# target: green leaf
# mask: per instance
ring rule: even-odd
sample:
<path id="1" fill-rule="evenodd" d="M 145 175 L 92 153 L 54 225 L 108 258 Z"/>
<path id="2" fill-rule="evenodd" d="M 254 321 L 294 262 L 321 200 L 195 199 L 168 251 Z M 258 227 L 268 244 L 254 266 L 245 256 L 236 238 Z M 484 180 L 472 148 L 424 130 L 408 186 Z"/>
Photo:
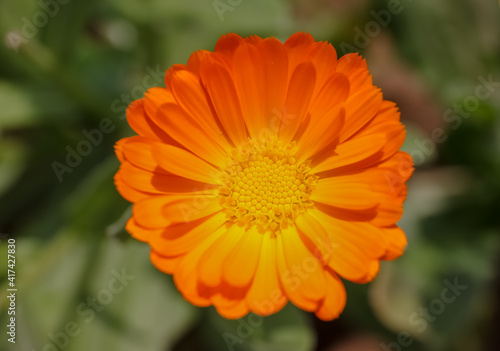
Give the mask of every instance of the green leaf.
<path id="1" fill-rule="evenodd" d="M 9 82 L 0 80 L 0 104 L 2 108 L 0 111 L 0 129 L 7 128 L 18 128 L 36 124 L 43 122 L 56 122 L 66 124 L 74 119 L 73 113 L 75 106 L 66 99 L 61 93 L 54 89 L 48 87 L 23 85 L 13 84 Z"/>
<path id="2" fill-rule="evenodd" d="M 16 180 L 22 173 L 26 166 L 27 160 L 27 147 L 21 143 L 17 142 L 14 140 L 5 139 L 0 141 L 0 173 L 3 177 L 0 177 L 0 195 L 4 194 L 12 184 L 14 184 Z"/>
<path id="3" fill-rule="evenodd" d="M 93 310 L 85 301 L 79 304 L 88 316 L 79 318 L 78 322 L 82 329 L 82 335 L 75 338 L 73 346 L 68 351 L 89 350 L 88 340 L 99 340 L 100 349 L 127 351 L 144 350 L 159 351 L 171 348 L 178 338 L 184 334 L 194 321 L 198 312 L 193 306 L 186 302 L 176 290 L 169 277 L 155 269 L 149 259 L 149 247 L 145 244 L 130 240 L 123 245 L 114 240 L 106 242 L 98 269 L 92 277 L 92 281 L 88 290 L 88 296 L 98 298 L 102 293 L 103 289 L 111 292 L 111 300 L 102 311 L 96 313 L 95 319 L 91 319 L 90 315 Z M 118 276 L 127 277 L 123 285 L 115 278 Z M 110 291 L 114 288 L 120 291 L 114 294 Z"/>
<path id="4" fill-rule="evenodd" d="M 105 240 L 100 243 L 79 240 L 68 232 L 61 232 L 58 240 L 54 240 L 55 247 L 47 247 L 54 259 L 47 259 L 38 249 L 39 244 L 33 239 L 18 240 L 17 286 L 23 299 L 16 316 L 19 330 L 25 330 L 19 346 L 23 349 L 42 350 L 57 339 L 67 351 L 87 350 L 96 344 L 95 349 L 129 351 L 141 350 L 160 351 L 170 348 L 186 331 L 196 319 L 198 311 L 181 297 L 168 276 L 156 270 L 149 260 L 149 248 L 146 244 L 132 240 L 122 243 L 116 240 Z M 41 263 L 39 268 L 25 263 L 38 258 Z M 67 330 L 76 332 L 72 336 Z"/>

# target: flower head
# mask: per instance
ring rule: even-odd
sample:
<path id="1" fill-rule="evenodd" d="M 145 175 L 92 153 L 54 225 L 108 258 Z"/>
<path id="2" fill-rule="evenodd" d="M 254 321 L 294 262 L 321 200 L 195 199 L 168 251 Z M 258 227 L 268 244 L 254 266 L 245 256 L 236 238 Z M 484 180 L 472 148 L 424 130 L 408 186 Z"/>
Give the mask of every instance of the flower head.
<path id="1" fill-rule="evenodd" d="M 346 297 L 344 286 L 339 277 L 361 283 L 371 281 L 378 272 L 380 260 L 391 260 L 401 255 L 406 244 L 405 235 L 395 224 L 402 215 L 407 180 L 413 171 L 412 161 L 408 154 L 399 151 L 406 135 L 395 103 L 383 100 L 382 93 L 372 83 L 365 61 L 356 54 L 348 54 L 338 60 L 334 48 L 328 43 L 315 41 L 309 34 L 297 33 L 283 43 L 274 38 L 241 37 L 232 33 L 221 37 L 213 52 L 201 50 L 192 54 L 186 65 L 175 65 L 166 72 L 165 88 L 151 88 L 142 99 L 132 102 L 127 111 L 127 120 L 138 135 L 120 140 L 115 147 L 121 166 L 115 177 L 116 186 L 123 197 L 134 203 L 132 216 L 126 228 L 136 238 L 151 245 L 151 260 L 161 271 L 173 275 L 175 284 L 186 300 L 198 306 L 214 305 L 219 313 L 228 318 L 239 318 L 251 311 L 263 316 L 278 312 L 289 301 L 327 321 L 336 318 L 344 308 Z"/>

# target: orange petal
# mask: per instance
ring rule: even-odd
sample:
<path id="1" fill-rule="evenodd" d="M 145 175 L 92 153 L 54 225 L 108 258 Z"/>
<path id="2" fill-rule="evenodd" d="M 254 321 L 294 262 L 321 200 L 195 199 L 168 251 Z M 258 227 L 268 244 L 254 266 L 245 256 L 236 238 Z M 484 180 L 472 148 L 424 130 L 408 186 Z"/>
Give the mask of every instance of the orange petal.
<path id="1" fill-rule="evenodd" d="M 330 206 L 352 210 L 363 210 L 372 208 L 378 205 L 377 194 L 373 191 L 371 189 L 369 185 L 354 181 L 349 181 L 348 176 L 344 177 L 333 177 L 320 179 L 317 183 L 311 195 L 310 199 Z"/>
<path id="2" fill-rule="evenodd" d="M 292 279 L 298 279 L 300 282 L 292 296 L 289 296 L 290 300 L 295 304 L 300 307 L 302 300 L 318 301 L 324 298 L 325 290 L 325 284 L 322 264 L 319 259 L 308 250 L 305 243 L 301 238 L 295 226 L 290 226 L 282 231 L 280 236 L 282 239 L 283 251 L 284 257 Z"/>
<path id="3" fill-rule="evenodd" d="M 337 255 L 329 261 L 329 266 L 332 269 L 344 278 L 353 282 L 360 283 L 364 283 L 370 280 L 365 279 L 370 270 L 370 260 L 365 256 L 363 256 L 359 249 L 351 243 L 347 241 L 348 242 L 342 242 L 338 245 L 343 249 L 339 249 Z"/>
<path id="4" fill-rule="evenodd" d="M 381 109 L 377 113 L 375 117 L 352 138 L 357 139 L 365 136 L 377 134 L 385 135 L 388 142 L 385 142 L 381 150 L 381 154 L 379 159 L 374 159 L 366 166 L 371 166 L 394 155 L 404 143 L 406 132 L 403 124 L 400 123 L 399 118 L 399 112 L 394 103 L 387 101 L 383 101 Z"/>
<path id="5" fill-rule="evenodd" d="M 173 142 L 173 140 L 168 134 L 152 121 L 151 117 L 148 114 L 147 108 L 147 104 L 144 98 L 143 99 L 137 100 L 131 103 L 126 112 L 127 121 L 130 126 L 135 132 L 144 137 L 154 140 L 160 140 L 169 143 Z M 152 88 L 155 89 L 163 89 L 161 88 Z"/>
<path id="6" fill-rule="evenodd" d="M 362 252 L 369 258 L 380 258 L 385 252 L 388 244 L 387 235 L 378 227 L 366 222 L 361 222 L 345 221 L 329 216 L 317 209 L 310 210 L 310 215 L 318 220 L 331 236 L 332 244 L 333 249 L 341 249 L 341 241 L 350 241 L 354 244 L 359 247 Z M 332 231 L 335 227 L 336 231 Z"/>
<path id="7" fill-rule="evenodd" d="M 206 290 L 199 283 L 198 271 L 197 269 L 200 259 L 209 247 L 223 235 L 228 229 L 224 226 L 212 233 L 208 233 L 202 242 L 195 248 L 187 253 L 178 264 L 174 273 L 174 283 L 185 299 L 197 306 L 206 306 L 210 305 L 210 297 Z"/>
<path id="8" fill-rule="evenodd" d="M 315 154 L 319 152 L 327 146 L 333 148 L 332 143 L 338 140 L 341 131 L 345 120 L 345 108 L 338 106 L 327 112 L 322 118 L 317 120 L 316 123 L 312 121 L 301 137 L 298 144 L 299 150 L 297 154 L 300 160 L 306 160 L 310 158 Z"/>
<path id="9" fill-rule="evenodd" d="M 351 139 L 340 144 L 336 147 L 334 155 L 325 159 L 318 164 L 312 167 L 313 171 L 317 173 L 342 167 L 355 165 L 356 164 L 362 162 L 380 152 L 381 150 L 388 141 L 384 134 L 371 134 L 369 135 L 361 136 Z M 381 155 L 376 158 L 380 159 Z"/>
<path id="10" fill-rule="evenodd" d="M 178 103 L 187 113 L 206 135 L 220 146 L 224 150 L 229 150 L 229 145 L 224 135 L 222 134 L 210 107 L 208 104 L 207 97 L 200 83 L 200 78 L 191 72 L 184 70 L 179 70 L 174 73 L 171 81 L 173 94 Z"/>
<path id="11" fill-rule="evenodd" d="M 306 212 L 298 217 L 294 222 L 298 229 L 302 239 L 312 254 L 319 259 L 321 263 L 325 265 L 326 263 L 331 257 L 337 245 L 332 240 L 329 234 L 317 219 L 308 212 Z M 308 240 L 311 244 L 307 244 Z"/>
<path id="12" fill-rule="evenodd" d="M 177 223 L 165 228 L 162 234 L 151 238 L 149 242 L 152 248 L 164 256 L 169 256 L 169 257 L 181 255 L 195 248 L 205 237 L 209 233 L 215 232 L 217 230 L 226 222 L 226 215 L 222 211 L 211 216 L 186 223 Z"/>
<path id="13" fill-rule="evenodd" d="M 153 145 L 152 150 L 153 156 L 160 167 L 176 175 L 197 181 L 210 184 L 218 184 L 217 178 L 219 173 L 216 169 L 195 155 L 188 151 L 166 144 L 157 143 Z"/>
<path id="14" fill-rule="evenodd" d="M 123 154 L 123 147 L 124 143 L 130 138 L 123 138 L 121 139 L 115 143 L 114 147 L 115 153 L 120 163 L 125 161 L 125 157 Z"/>
<path id="15" fill-rule="evenodd" d="M 188 223 L 221 211 L 220 201 L 218 197 L 201 194 L 196 194 L 168 204 L 162 210 L 163 215 L 169 219 L 171 223 Z"/>
<path id="16" fill-rule="evenodd" d="M 381 226 L 391 226 L 396 224 L 401 218 L 403 214 L 403 203 L 406 196 L 406 192 L 403 195 L 397 198 L 393 196 L 382 194 L 378 195 L 379 197 L 380 203 L 377 209 L 377 216 L 371 221 L 374 225 Z"/>
<path id="17" fill-rule="evenodd" d="M 241 288 L 236 288 L 227 284 L 223 283 L 212 290 L 213 292 L 210 297 L 210 301 L 221 315 L 226 318 L 233 319 L 240 318 L 248 313 L 249 309 L 245 299 L 249 287 Z"/>
<path id="18" fill-rule="evenodd" d="M 372 80 L 370 75 L 368 69 L 366 62 L 358 53 L 354 53 L 343 55 L 337 62 L 336 71 L 345 74 L 349 79 L 352 91 L 357 91 L 366 87 L 372 85 Z"/>
<path id="19" fill-rule="evenodd" d="M 394 171 L 397 175 L 397 183 L 401 184 L 405 182 L 410 178 L 414 171 L 414 162 L 412 157 L 408 153 L 400 151 L 395 154 L 391 157 L 378 165 L 377 167 L 381 169 L 386 169 Z M 394 189 L 395 184 L 389 186 Z"/>
<path id="20" fill-rule="evenodd" d="M 162 208 L 168 203 L 179 199 L 179 196 L 154 196 L 140 201 L 134 204 L 133 209 L 133 214 L 135 219 L 138 224 L 144 227 L 149 228 L 155 229 L 159 228 L 163 228 L 169 225 L 170 221 L 169 219 L 163 216 Z"/>
<path id="21" fill-rule="evenodd" d="M 231 225 L 223 235 L 207 249 L 199 261 L 198 266 L 198 272 L 199 280 L 204 284 L 211 287 L 218 286 L 221 282 L 222 271 L 224 262 L 236 245 L 241 239 L 245 233 L 245 229 L 236 225 Z"/>
<path id="22" fill-rule="evenodd" d="M 220 63 L 215 60 L 207 59 L 201 65 L 201 77 L 205 85 L 219 119 L 222 125 L 233 142 L 235 146 L 241 145 L 248 140 L 246 128 L 237 92 L 230 74 L 226 68 Z"/>
<path id="23" fill-rule="evenodd" d="M 245 43 L 248 43 L 255 46 L 259 45 L 264 39 L 256 35 L 250 35 L 244 38 L 244 40 Z"/>
<path id="24" fill-rule="evenodd" d="M 262 244 L 263 234 L 259 233 L 254 225 L 253 227 L 249 229 L 227 257 L 222 268 L 222 277 L 225 282 L 233 286 L 243 287 L 249 284 L 253 277 L 260 257 L 260 252 Z"/>
<path id="25" fill-rule="evenodd" d="M 316 71 L 313 65 L 309 62 L 299 64 L 292 74 L 288 88 L 285 105 L 283 109 L 279 131 L 279 137 L 285 144 L 291 142 L 305 117 L 309 109 L 310 100 L 316 84 Z"/>
<path id="26" fill-rule="evenodd" d="M 314 311 L 318 305 L 317 301 L 306 298 L 299 293 L 298 290 L 302 284 L 301 278 L 296 275 L 289 267 L 285 258 L 282 235 L 276 237 L 277 243 L 277 258 L 276 258 L 280 281 L 285 294 L 290 301 L 298 307 L 307 311 Z"/>
<path id="27" fill-rule="evenodd" d="M 272 132 L 277 133 L 279 126 L 281 113 L 284 105 L 287 92 L 288 82 L 288 57 L 284 44 L 275 38 L 265 38 L 257 47 L 263 57 L 266 94 L 265 108 L 266 116 Z"/>
<path id="28" fill-rule="evenodd" d="M 360 210 L 364 208 L 369 208 L 370 203 L 372 204 L 377 203 L 377 216 L 372 219 L 372 223 L 381 226 L 390 226 L 395 224 L 400 218 L 403 212 L 403 203 L 406 196 L 406 185 L 403 177 L 400 176 L 395 169 L 378 167 L 379 168 L 369 168 L 360 172 L 320 179 L 311 196 L 312 200 L 327 204 L 332 206 L 356 210 Z M 343 195 L 337 194 L 342 191 Z M 329 200 L 328 196 L 333 196 Z"/>
<path id="29" fill-rule="evenodd" d="M 151 149 L 155 141 L 141 136 L 135 136 L 127 139 L 123 144 L 123 153 L 126 159 L 137 167 L 141 168 L 145 170 L 161 172 L 165 173 L 162 169 L 158 169 L 158 164 L 154 158 L 153 158 Z"/>
<path id="30" fill-rule="evenodd" d="M 320 305 L 318 309 L 315 313 L 318 318 L 325 321 L 330 321 L 338 317 L 343 310 L 345 306 L 346 302 L 346 293 L 345 288 L 341 280 L 335 273 L 330 270 L 325 270 L 326 294 L 325 298 Z"/>
<path id="31" fill-rule="evenodd" d="M 164 229 L 156 229 L 146 228 L 138 225 L 134 217 L 131 217 L 127 222 L 125 228 L 131 235 L 133 237 L 138 240 L 145 242 L 148 242 L 154 238 L 161 235 Z"/>
<path id="32" fill-rule="evenodd" d="M 340 175 L 330 178 L 324 178 L 327 179 L 331 179 L 330 182 L 345 183 L 355 183 L 367 185 L 375 192 L 392 196 L 396 198 L 400 196 L 399 192 L 400 188 L 392 188 L 390 183 L 388 180 L 389 173 L 395 172 L 395 169 L 378 166 L 379 167 L 371 167 L 355 173 L 348 173 L 344 175 Z"/>
<path id="33" fill-rule="evenodd" d="M 269 122 L 266 118 L 266 79 L 263 58 L 261 52 L 254 46 L 246 43 L 239 46 L 234 53 L 233 72 L 234 83 L 237 91 L 246 125 L 250 135 L 253 139 L 258 139 L 259 135 L 269 129 Z"/>
<path id="34" fill-rule="evenodd" d="M 163 169 L 157 168 L 160 173 L 156 171 L 149 171 L 138 168 L 128 162 L 123 162 L 119 170 L 121 179 L 129 186 L 141 192 L 152 194 L 178 194 L 182 193 L 211 194 L 215 194 L 216 190 L 215 186 L 170 174 L 163 173 Z"/>
<path id="35" fill-rule="evenodd" d="M 193 152 L 214 165 L 223 166 L 225 161 L 226 154 L 224 150 L 211 138 L 207 134 L 193 118 L 188 114 L 176 103 L 163 103 L 157 107 L 157 111 L 155 115 L 150 117 L 163 129 L 168 131 L 169 135 L 176 140 L 176 143 L 168 143 L 174 145 L 179 144 Z M 150 94 L 146 92 L 146 103 L 155 104 L 156 102 L 152 99 Z"/>
<path id="36" fill-rule="evenodd" d="M 237 48 L 243 42 L 243 38 L 239 35 L 234 33 L 228 33 L 228 34 L 221 36 L 217 42 L 214 51 L 216 52 L 220 52 L 226 55 L 231 56 Z"/>
<path id="37" fill-rule="evenodd" d="M 337 73 L 330 77 L 323 85 L 315 98 L 311 102 L 310 112 L 312 116 L 312 121 L 318 121 L 324 118 L 323 115 L 339 104 L 345 102 L 349 95 L 350 89 L 349 82 L 345 75 Z"/>
<path id="38" fill-rule="evenodd" d="M 182 194 L 180 195 L 162 195 L 156 196 L 142 200 L 134 204 L 133 209 L 134 216 L 138 224 L 147 228 L 164 228 L 168 226 L 172 223 L 181 222 L 190 222 L 207 216 L 221 210 L 217 197 L 210 197 L 206 195 L 194 195 Z"/>
<path id="39" fill-rule="evenodd" d="M 151 196 L 151 194 L 145 193 L 137 190 L 131 187 L 123 181 L 123 173 L 120 169 L 114 176 L 114 183 L 120 195 L 124 197 L 128 201 L 134 203 Z"/>
<path id="40" fill-rule="evenodd" d="M 181 64 L 174 64 L 166 71 L 165 78 L 165 87 L 169 94 L 172 94 L 172 79 L 174 75 L 177 71 L 187 71 L 188 69 L 187 65 Z M 174 99 L 175 100 L 171 102 L 173 102 L 176 100 Z M 167 101 L 170 102 L 172 101 Z"/>
<path id="41" fill-rule="evenodd" d="M 315 43 L 315 41 L 311 34 L 303 32 L 297 32 L 289 37 L 284 44 L 287 49 L 288 54 L 289 58 L 289 70 L 290 74 L 301 61 L 302 56 L 309 46 Z"/>
<path id="42" fill-rule="evenodd" d="M 150 259 L 151 261 L 157 269 L 163 272 L 168 274 L 172 274 L 175 270 L 178 263 L 182 260 L 183 256 L 171 257 L 166 257 L 157 252 L 151 249 L 150 254 Z"/>
<path id="43" fill-rule="evenodd" d="M 383 100 L 380 108 L 377 112 L 376 116 L 362 129 L 362 132 L 369 134 L 372 133 L 378 133 L 382 132 L 385 126 L 391 126 L 397 123 L 398 124 L 403 127 L 403 126 L 400 122 L 400 113 L 398 107 L 392 101 Z"/>
<path id="44" fill-rule="evenodd" d="M 343 130 L 342 129 L 341 140 L 343 142 L 360 129 L 374 117 L 380 108 L 382 101 L 382 95 L 379 89 L 371 86 L 350 96 L 348 100 L 345 102 L 346 114 L 346 118 Z M 356 91 L 351 87 L 351 91 Z"/>
<path id="45" fill-rule="evenodd" d="M 384 253 L 387 246 L 387 240 L 379 228 L 364 222 L 352 222 L 336 219 L 316 210 L 310 214 L 317 219 L 330 235 L 334 247 L 328 264 L 335 272 L 339 273 L 342 277 L 351 281 L 361 283 L 369 281 L 374 278 L 373 269 L 378 267 L 375 262 Z"/>
<path id="46" fill-rule="evenodd" d="M 154 87 L 149 89 L 148 89 L 143 100 L 144 102 L 144 108 L 148 116 L 154 119 L 158 112 L 158 110 L 162 105 L 170 103 L 177 103 L 171 91 L 165 88 L 159 87 Z"/>
<path id="47" fill-rule="evenodd" d="M 380 261 L 378 260 L 371 260 L 366 274 L 365 275 L 359 282 L 361 283 L 365 283 L 370 282 L 377 276 L 380 270 Z"/>
<path id="48" fill-rule="evenodd" d="M 249 313 L 249 308 L 247 304 L 245 299 L 241 299 L 234 302 L 234 304 L 228 305 L 222 305 L 214 302 L 217 312 L 223 317 L 227 319 L 238 319 L 243 317 Z"/>
<path id="49" fill-rule="evenodd" d="M 201 64 L 211 56 L 212 56 L 212 52 L 205 50 L 198 50 L 191 54 L 188 60 L 187 67 L 187 69 L 191 72 L 192 72 L 198 76 L 200 75 L 200 68 Z"/>
<path id="50" fill-rule="evenodd" d="M 284 295 L 278 279 L 276 260 L 277 239 L 266 232 L 263 238 L 259 261 L 252 284 L 246 297 L 247 303 L 251 311 L 259 315 L 264 316 L 270 315 L 279 311 L 286 305 L 287 301 Z"/>
<path id="51" fill-rule="evenodd" d="M 308 47 L 301 58 L 301 62 L 312 62 L 315 68 L 317 74 L 316 78 L 317 80 L 315 90 L 313 94 L 313 97 L 318 94 L 319 90 L 334 73 L 336 68 L 337 60 L 337 54 L 335 48 L 330 43 L 324 42 L 316 42 Z"/>
<path id="52" fill-rule="evenodd" d="M 393 260 L 397 258 L 403 254 L 405 249 L 407 245 L 407 240 L 405 235 L 403 231 L 397 226 L 386 228 L 380 229 L 386 234 L 388 241 L 388 245 L 385 253 L 383 257 L 380 258 L 383 260 Z"/>

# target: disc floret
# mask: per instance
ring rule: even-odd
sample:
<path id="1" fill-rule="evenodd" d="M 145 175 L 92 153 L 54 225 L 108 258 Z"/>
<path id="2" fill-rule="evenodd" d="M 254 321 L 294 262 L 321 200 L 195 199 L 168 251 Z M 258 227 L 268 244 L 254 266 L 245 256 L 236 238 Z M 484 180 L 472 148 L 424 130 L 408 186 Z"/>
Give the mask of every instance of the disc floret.
<path id="1" fill-rule="evenodd" d="M 310 161 L 298 162 L 295 157 L 297 149 L 294 142 L 286 145 L 275 138 L 258 143 L 250 139 L 248 144 L 233 149 L 228 158 L 228 166 L 222 172 L 223 183 L 220 187 L 219 192 L 221 203 L 228 217 L 228 220 L 247 227 L 254 225 L 261 231 L 277 232 L 293 223 L 298 216 L 314 205 L 309 198 L 318 177 L 311 174 Z"/>

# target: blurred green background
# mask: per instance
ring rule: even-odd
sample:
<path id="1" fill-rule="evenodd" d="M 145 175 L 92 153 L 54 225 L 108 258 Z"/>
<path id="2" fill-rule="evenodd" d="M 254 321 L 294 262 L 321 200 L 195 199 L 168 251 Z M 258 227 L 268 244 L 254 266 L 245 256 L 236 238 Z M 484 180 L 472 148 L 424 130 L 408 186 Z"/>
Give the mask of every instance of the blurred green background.
<path id="1" fill-rule="evenodd" d="M 0 290 L 1 329 L 0 350 L 83 350 L 157 351 L 164 350 L 330 350 L 335 351 L 412 350 L 500 350 L 498 335 L 500 315 L 500 12 L 497 0 L 398 0 L 379 1 L 357 0 L 272 0 L 186 0 L 182 1 L 148 0 L 26 0 L 0 1 L 0 189 L 1 277 Z M 116 140 L 133 134 L 123 118 L 127 103 L 141 97 L 147 87 L 163 85 L 163 72 L 174 63 L 185 63 L 191 52 L 200 49 L 212 50 L 219 36 L 228 32 L 274 36 L 282 40 L 297 31 L 308 31 L 318 40 L 332 41 L 339 55 L 358 50 L 366 57 L 376 85 L 382 88 L 385 98 L 399 103 L 408 134 L 404 149 L 413 156 L 418 167 L 410 182 L 405 214 L 401 222 L 410 243 L 404 256 L 393 262 L 385 262 L 377 279 L 366 286 L 347 283 L 348 304 L 340 319 L 327 323 L 291 306 L 274 316 L 264 319 L 251 315 L 239 321 L 223 320 L 211 308 L 199 309 L 185 302 L 173 285 L 170 277 L 157 271 L 149 261 L 148 245 L 132 240 L 123 230 L 131 206 L 116 193 L 112 178 L 119 165 L 112 150 Z M 16 239 L 16 344 L 8 343 L 7 238 Z"/>

